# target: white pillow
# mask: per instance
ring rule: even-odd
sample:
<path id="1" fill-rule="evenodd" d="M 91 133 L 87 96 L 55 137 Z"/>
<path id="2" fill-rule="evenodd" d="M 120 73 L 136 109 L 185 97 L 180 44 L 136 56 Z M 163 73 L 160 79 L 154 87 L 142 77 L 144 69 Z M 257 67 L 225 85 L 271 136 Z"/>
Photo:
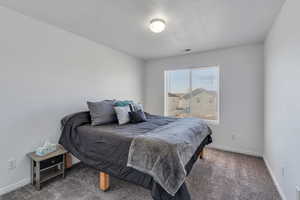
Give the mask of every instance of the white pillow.
<path id="1" fill-rule="evenodd" d="M 139 103 L 135 103 L 133 104 L 136 111 L 139 110 L 140 110 L 144 112 L 143 105 Z"/>
<path id="2" fill-rule="evenodd" d="M 129 117 L 130 107 L 128 106 L 116 106 L 118 107 L 114 107 L 114 109 L 116 113 L 119 125 L 122 125 L 130 122 L 130 115 Z"/>

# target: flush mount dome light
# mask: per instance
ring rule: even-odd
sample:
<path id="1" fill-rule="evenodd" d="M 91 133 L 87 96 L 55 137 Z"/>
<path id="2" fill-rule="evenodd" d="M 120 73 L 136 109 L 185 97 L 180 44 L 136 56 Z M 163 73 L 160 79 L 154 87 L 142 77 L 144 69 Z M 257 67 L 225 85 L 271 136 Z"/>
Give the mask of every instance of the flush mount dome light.
<path id="1" fill-rule="evenodd" d="M 150 22 L 150 23 L 149 27 L 151 31 L 155 33 L 159 33 L 163 31 L 165 29 L 166 25 L 165 21 L 161 19 L 152 19 Z"/>

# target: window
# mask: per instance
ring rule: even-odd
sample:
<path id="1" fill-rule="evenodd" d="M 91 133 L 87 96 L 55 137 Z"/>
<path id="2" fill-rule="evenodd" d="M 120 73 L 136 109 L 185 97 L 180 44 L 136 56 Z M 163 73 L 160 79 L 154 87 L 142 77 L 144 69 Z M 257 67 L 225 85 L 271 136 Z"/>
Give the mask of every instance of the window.
<path id="1" fill-rule="evenodd" d="M 219 67 L 200 67 L 202 68 L 183 69 L 179 70 L 165 71 L 165 113 L 167 116 L 182 117 L 196 117 L 201 118 L 210 122 L 219 123 Z"/>

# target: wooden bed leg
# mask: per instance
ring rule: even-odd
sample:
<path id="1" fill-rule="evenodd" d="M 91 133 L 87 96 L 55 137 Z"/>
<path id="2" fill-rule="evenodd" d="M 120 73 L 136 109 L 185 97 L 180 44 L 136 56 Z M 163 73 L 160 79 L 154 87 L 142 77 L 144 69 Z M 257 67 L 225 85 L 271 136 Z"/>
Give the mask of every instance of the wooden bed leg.
<path id="1" fill-rule="evenodd" d="M 109 175 L 103 172 L 100 172 L 99 175 L 99 189 L 103 191 L 107 191 L 109 189 L 110 183 L 109 179 Z"/>
<path id="2" fill-rule="evenodd" d="M 65 168 L 68 169 L 72 167 L 72 157 L 70 153 L 67 153 L 65 157 Z"/>
<path id="3" fill-rule="evenodd" d="M 203 159 L 204 152 L 204 148 L 199 154 L 199 158 L 202 159 Z"/>

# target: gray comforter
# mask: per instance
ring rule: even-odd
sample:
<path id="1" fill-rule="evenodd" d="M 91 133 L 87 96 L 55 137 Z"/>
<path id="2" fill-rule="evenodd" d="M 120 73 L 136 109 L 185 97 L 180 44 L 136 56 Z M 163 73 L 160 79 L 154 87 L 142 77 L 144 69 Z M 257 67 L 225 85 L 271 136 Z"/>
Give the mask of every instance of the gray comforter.
<path id="1" fill-rule="evenodd" d="M 184 182 L 186 175 L 185 166 L 194 154 L 201 142 L 210 134 L 210 130 L 205 122 L 197 118 L 186 118 L 184 119 L 179 119 L 173 122 L 150 131 L 143 135 L 136 136 L 131 143 L 128 158 L 127 166 L 131 167 L 150 175 L 171 195 L 175 195 L 178 190 Z"/>
<path id="2" fill-rule="evenodd" d="M 91 121 L 89 112 L 81 112 L 65 117 L 62 121 L 62 133 L 59 142 L 63 146 L 76 157 L 84 163 L 110 175 L 130 182 L 151 190 L 151 194 L 154 200 L 190 200 L 190 196 L 185 183 L 182 184 L 180 188 L 174 196 L 170 194 L 155 181 L 152 176 L 131 167 L 127 166 L 129 151 L 134 139 L 144 135 L 154 133 L 159 130 L 163 130 L 163 127 L 170 127 L 172 123 L 176 123 L 179 119 L 146 114 L 149 121 L 136 124 L 128 124 L 119 126 L 118 124 L 110 124 L 98 126 L 91 126 Z M 212 139 L 209 134 L 203 141 L 198 143 L 198 148 L 188 163 L 186 164 L 185 169 L 188 175 L 197 159 L 197 156 L 204 146 L 211 143 Z M 188 156 L 180 156 L 184 161 L 185 163 Z M 203 132 L 203 137 L 207 133 Z"/>

